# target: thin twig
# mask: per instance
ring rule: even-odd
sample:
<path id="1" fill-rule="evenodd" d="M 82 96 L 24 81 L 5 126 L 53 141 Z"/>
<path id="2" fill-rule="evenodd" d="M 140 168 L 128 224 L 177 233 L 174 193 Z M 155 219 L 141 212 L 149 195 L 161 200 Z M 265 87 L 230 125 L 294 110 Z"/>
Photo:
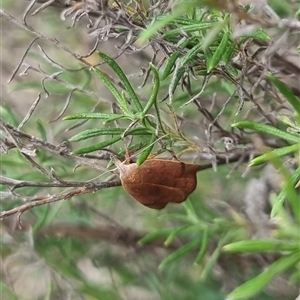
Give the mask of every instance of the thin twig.
<path id="1" fill-rule="evenodd" d="M 53 187 L 63 188 L 68 187 L 83 187 L 87 185 L 93 187 L 96 189 L 102 186 L 103 182 L 89 182 L 83 181 L 85 182 L 69 181 L 44 182 L 34 181 L 18 180 L 2 176 L 0 176 L 0 185 L 3 185 L 11 187 L 13 191 L 14 190 L 25 187 L 48 187 L 46 188 Z M 119 185 L 121 185 L 120 181 L 118 181 Z"/>
<path id="2" fill-rule="evenodd" d="M 75 196 L 81 195 L 93 192 L 99 191 L 100 189 L 113 187 L 121 185 L 117 180 L 113 182 L 103 182 L 96 187 L 93 185 L 88 185 L 71 191 L 53 195 L 49 196 L 38 196 L 39 200 L 35 200 L 23 204 L 7 211 L 0 212 L 0 219 L 3 219 L 9 216 L 17 214 L 19 222 L 20 227 L 21 225 L 20 216 L 26 211 L 31 209 L 35 207 L 44 205 L 63 200 L 67 200 L 72 198 Z"/>
<path id="3" fill-rule="evenodd" d="M 41 94 L 39 93 L 37 98 L 33 103 L 30 108 L 28 112 L 20 124 L 19 123 L 18 129 L 20 130 L 26 123 L 30 118 L 32 115 L 34 111 L 39 103 L 41 99 Z"/>

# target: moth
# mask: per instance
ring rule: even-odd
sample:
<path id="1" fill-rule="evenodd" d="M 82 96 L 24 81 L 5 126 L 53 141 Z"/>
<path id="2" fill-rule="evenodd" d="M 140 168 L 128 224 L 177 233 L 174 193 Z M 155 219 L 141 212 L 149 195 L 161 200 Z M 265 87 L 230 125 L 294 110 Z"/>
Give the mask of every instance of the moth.
<path id="1" fill-rule="evenodd" d="M 197 183 L 196 173 L 201 169 L 201 166 L 197 164 L 192 164 L 174 160 L 158 159 L 147 159 L 143 164 L 139 166 L 135 163 L 131 163 L 127 164 L 117 160 L 116 159 L 115 163 L 120 173 L 120 177 L 123 188 L 138 202 L 152 209 L 162 209 L 169 203 L 180 203 L 186 200 L 189 195 L 195 190 Z"/>

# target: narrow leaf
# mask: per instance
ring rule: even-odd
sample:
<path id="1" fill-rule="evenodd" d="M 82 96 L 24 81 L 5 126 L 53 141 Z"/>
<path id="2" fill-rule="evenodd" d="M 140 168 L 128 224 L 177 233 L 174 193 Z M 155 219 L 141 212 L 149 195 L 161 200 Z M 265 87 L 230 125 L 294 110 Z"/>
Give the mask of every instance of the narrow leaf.
<path id="1" fill-rule="evenodd" d="M 44 225 L 47 219 L 48 214 L 50 210 L 50 206 L 45 206 L 47 207 L 43 207 L 43 211 L 39 214 L 38 218 L 33 227 L 33 233 L 37 233 Z M 52 209 L 52 206 L 51 207 Z"/>
<path id="2" fill-rule="evenodd" d="M 186 55 L 182 58 L 182 66 L 184 66 L 194 59 L 202 48 L 202 44 L 200 42 L 196 44 L 192 49 L 188 51 Z"/>
<path id="3" fill-rule="evenodd" d="M 146 245 L 157 239 L 165 238 L 165 237 L 169 236 L 169 234 L 175 229 L 171 228 L 167 228 L 169 229 L 165 229 L 161 230 L 151 233 L 148 234 L 141 239 L 140 239 L 138 243 L 141 247 L 142 246 Z"/>
<path id="4" fill-rule="evenodd" d="M 185 72 L 185 68 L 183 67 L 181 67 L 175 71 L 172 77 L 172 78 L 171 82 L 169 86 L 169 102 L 172 102 L 172 96 L 174 93 L 179 83 Z"/>
<path id="5" fill-rule="evenodd" d="M 269 41 L 270 39 L 269 34 L 268 36 L 267 32 L 262 29 L 260 29 L 256 31 L 250 36 L 256 39 L 259 39 L 263 41 Z"/>
<path id="6" fill-rule="evenodd" d="M 166 79 L 171 73 L 172 68 L 175 66 L 176 61 L 180 55 L 180 52 L 178 51 L 176 51 L 172 53 L 163 72 L 161 79 L 162 81 Z"/>
<path id="7" fill-rule="evenodd" d="M 184 17 L 178 17 L 177 19 L 176 17 L 172 23 L 173 24 L 185 26 L 188 25 L 195 25 L 200 22 L 198 21 L 200 20 L 195 20 Z M 160 17 L 161 16 L 158 16 L 158 20 Z"/>
<path id="8" fill-rule="evenodd" d="M 213 54 L 212 58 L 209 62 L 207 68 L 207 72 L 209 73 L 218 65 L 221 60 L 223 55 L 226 51 L 227 46 L 228 48 L 229 36 L 229 31 L 225 31 L 223 35 L 220 43 L 217 48 Z"/>
<path id="9" fill-rule="evenodd" d="M 79 114 L 75 114 L 67 116 L 64 117 L 63 120 L 67 120 L 82 119 L 106 119 L 117 118 L 119 119 L 124 117 L 125 116 L 121 114 L 105 113 L 77 113 Z"/>
<path id="10" fill-rule="evenodd" d="M 99 129 L 89 129 L 79 133 L 70 138 L 69 141 L 75 142 L 83 140 L 97 136 L 102 135 L 121 135 L 125 130 L 126 129 L 118 128 L 101 128 Z"/>
<path id="11" fill-rule="evenodd" d="M 150 139 L 149 144 L 139 156 L 136 163 L 138 167 L 139 166 L 142 165 L 145 160 L 147 159 L 151 152 L 154 146 L 156 138 L 156 136 L 157 135 L 153 134 L 151 140 Z"/>
<path id="12" fill-rule="evenodd" d="M 287 197 L 286 192 L 283 188 L 280 193 L 277 196 L 274 201 L 275 203 L 272 208 L 271 214 L 271 218 L 273 218 L 278 212 L 283 205 Z M 300 177 L 300 167 L 298 167 L 291 176 L 290 178 L 291 184 L 294 186 L 296 184 Z"/>
<path id="13" fill-rule="evenodd" d="M 255 31 L 248 34 L 243 35 L 239 40 L 239 44 L 243 44 L 251 38 L 258 39 L 265 41 L 268 41 L 270 38 L 268 34 L 263 30 L 261 29 L 259 29 Z"/>
<path id="14" fill-rule="evenodd" d="M 212 271 L 214 267 L 217 263 L 219 257 L 221 253 L 221 244 L 220 241 L 218 246 L 213 253 L 209 256 L 208 261 L 206 261 L 204 266 L 203 269 L 201 276 L 201 280 L 205 281 L 208 278 Z"/>
<path id="15" fill-rule="evenodd" d="M 299 143 L 299 137 L 285 132 L 274 127 L 273 126 L 256 123 L 248 121 L 240 121 L 242 122 L 238 122 L 231 125 L 233 127 L 243 128 L 250 129 L 256 131 L 261 132 L 272 135 L 290 142 L 297 143 Z"/>
<path id="16" fill-rule="evenodd" d="M 273 158 L 276 157 L 278 158 L 295 152 L 299 150 L 300 148 L 300 143 L 294 145 L 281 148 L 273 150 L 255 158 L 250 162 L 249 166 L 251 167 L 260 165 L 265 163 L 269 161 Z"/>
<path id="17" fill-rule="evenodd" d="M 172 22 L 183 13 L 184 13 L 186 9 L 186 5 L 178 5 L 173 9 L 172 14 L 167 14 L 160 18 L 154 23 L 141 33 L 139 39 L 140 42 L 144 43 L 164 27 Z M 185 0 L 190 4 L 185 4 L 188 5 L 192 5 L 192 3 L 193 2 Z"/>
<path id="18" fill-rule="evenodd" d="M 123 119 L 125 120 L 127 119 L 132 121 L 135 118 L 133 117 L 124 115 L 118 116 L 116 115 L 110 118 L 105 119 L 103 122 L 104 126 L 105 125 L 109 123 L 113 122 L 117 120 Z"/>
<path id="19" fill-rule="evenodd" d="M 186 234 L 188 232 L 187 229 L 190 230 L 191 227 L 193 227 L 193 225 L 186 225 L 184 226 L 183 226 L 179 228 L 173 230 L 167 238 L 165 242 L 163 243 L 168 247 L 173 242 L 177 235 L 178 236 L 181 232 L 181 234 L 184 233 Z"/>
<path id="20" fill-rule="evenodd" d="M 137 128 L 131 129 L 127 131 L 126 132 L 127 128 L 102 128 L 98 129 L 89 129 L 79 133 L 75 135 L 69 139 L 70 141 L 75 142 L 83 140 L 97 136 L 108 135 L 122 135 L 126 130 L 125 136 L 136 135 L 134 136 L 140 135 L 144 136 L 146 135 L 150 135 L 151 133 L 148 129 L 144 128 Z"/>
<path id="21" fill-rule="evenodd" d="M 150 63 L 150 67 L 154 75 L 154 84 L 151 95 L 143 111 L 143 115 L 146 115 L 150 109 L 157 101 L 157 97 L 160 85 L 159 75 L 157 69 L 151 64 Z"/>
<path id="22" fill-rule="evenodd" d="M 224 29 L 228 24 L 229 22 L 229 18 L 227 17 L 225 17 L 225 19 L 221 21 L 215 23 L 212 29 L 205 35 L 205 39 L 203 40 L 202 41 L 202 49 L 204 49 L 204 50 L 208 47 L 209 47 L 214 43 L 218 36 Z"/>
<path id="23" fill-rule="evenodd" d="M 228 43 L 224 53 L 222 55 L 222 60 L 226 66 L 229 63 L 234 53 L 236 44 L 234 43 L 236 42 L 228 41 Z"/>
<path id="24" fill-rule="evenodd" d="M 177 60 L 180 55 L 180 51 L 174 51 L 169 58 L 166 66 L 161 77 L 161 79 L 162 81 L 166 79 L 171 73 L 172 68 L 175 67 L 176 60 Z M 195 38 L 193 37 L 185 40 L 180 46 L 181 49 L 185 49 L 185 48 L 190 42 L 190 41 Z"/>
<path id="25" fill-rule="evenodd" d="M 191 221 L 194 224 L 198 224 L 200 221 L 196 210 L 193 204 L 190 200 L 183 202 L 183 206 L 186 212 L 188 218 L 187 219 Z"/>
<path id="26" fill-rule="evenodd" d="M 280 258 L 276 261 L 266 270 L 263 273 L 241 285 L 229 294 L 226 299 L 229 300 L 233 300 L 248 299 L 254 296 L 258 293 L 273 279 L 279 275 L 292 268 L 300 261 L 300 253 L 298 250 L 297 252 L 284 256 Z"/>
<path id="27" fill-rule="evenodd" d="M 119 136 L 102 142 L 97 144 L 86 147 L 76 150 L 71 153 L 79 155 L 81 154 L 84 154 L 100 150 L 121 140 L 121 137 Z"/>
<path id="28" fill-rule="evenodd" d="M 215 23 L 209 22 L 203 22 L 201 23 L 189 25 L 179 27 L 181 28 L 175 28 L 177 29 L 170 30 L 163 34 L 163 38 L 167 38 L 166 39 L 169 37 L 178 35 L 183 33 L 184 32 L 189 33 L 197 31 L 200 31 L 211 28 L 214 24 Z"/>
<path id="29" fill-rule="evenodd" d="M 206 63 L 206 67 L 207 66 L 209 65 L 212 59 L 213 55 L 212 51 L 211 51 L 210 47 L 206 47 L 204 50 L 204 55 Z M 207 75 L 207 67 L 206 68 L 205 72 Z"/>
<path id="30" fill-rule="evenodd" d="M 194 263 L 197 265 L 201 264 L 204 258 L 206 253 L 207 253 L 208 248 L 209 238 L 208 228 L 206 228 L 203 230 L 203 234 L 202 237 L 200 250 L 196 258 Z"/>
<path id="31" fill-rule="evenodd" d="M 159 266 L 160 271 L 161 270 L 164 270 L 169 264 L 177 260 L 200 245 L 201 239 L 198 238 L 188 243 L 171 254 L 166 258 L 163 260 Z"/>
<path id="32" fill-rule="evenodd" d="M 247 240 L 228 244 L 223 247 L 223 251 L 229 252 L 232 253 L 254 253 L 273 252 L 290 251 L 294 251 L 298 249 L 299 248 L 299 244 L 296 240 L 295 242 L 280 240 L 265 240 L 260 239 L 256 240 Z"/>
<path id="33" fill-rule="evenodd" d="M 216 265 L 220 255 L 221 255 L 221 251 L 224 244 L 228 243 L 228 241 L 229 241 L 236 237 L 236 232 L 231 230 L 232 231 L 227 231 L 224 235 L 218 238 L 218 244 L 216 248 L 213 253 L 209 255 L 208 259 L 203 267 L 203 270 L 201 276 L 201 280 L 207 280 L 207 279 L 211 273 L 215 265 Z"/>
<path id="34" fill-rule="evenodd" d="M 124 135 L 126 136 L 131 135 L 135 136 L 133 135 L 151 135 L 152 133 L 149 129 L 142 127 L 140 128 L 135 128 L 128 130 L 126 134 Z"/>
<path id="35" fill-rule="evenodd" d="M 155 110 L 159 125 L 161 130 L 165 133 L 165 130 L 161 119 L 160 112 L 158 105 L 158 101 L 157 98 L 160 86 L 160 80 L 158 70 L 151 64 L 150 63 L 150 67 L 153 73 L 154 77 L 154 88 L 150 98 L 149 102 L 152 101 L 154 105 Z"/>
<path id="36" fill-rule="evenodd" d="M 295 111 L 297 112 L 298 116 L 300 116 L 300 99 L 294 95 L 294 94 L 288 86 L 278 79 L 271 74 L 267 74 L 267 77 L 276 87 L 284 96 L 288 102 L 292 105 Z"/>
<path id="37" fill-rule="evenodd" d="M 120 67 L 116 62 L 115 60 L 105 54 L 105 53 L 98 51 L 98 55 L 114 70 L 120 79 L 129 95 L 133 102 L 137 110 L 137 111 L 141 112 L 143 109 L 143 108 L 138 97 L 135 92 L 127 77 L 123 71 Z"/>
<path id="38" fill-rule="evenodd" d="M 111 81 L 108 76 L 98 69 L 93 67 L 92 69 L 95 73 L 103 82 L 110 91 L 116 100 L 118 104 L 120 109 L 127 115 L 132 115 L 131 111 L 128 110 L 128 106 L 126 102 L 119 91 L 117 89 Z"/>

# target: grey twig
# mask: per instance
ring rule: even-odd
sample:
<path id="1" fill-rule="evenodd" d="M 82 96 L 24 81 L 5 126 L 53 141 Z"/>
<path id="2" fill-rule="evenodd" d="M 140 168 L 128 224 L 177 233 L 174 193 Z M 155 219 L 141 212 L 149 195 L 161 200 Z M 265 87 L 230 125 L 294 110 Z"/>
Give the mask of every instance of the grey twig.
<path id="1" fill-rule="evenodd" d="M 36 99 L 33 103 L 30 108 L 28 112 L 20 124 L 19 123 L 18 129 L 21 129 L 26 123 L 29 119 L 33 113 L 35 109 L 39 103 L 41 99 L 41 96 L 39 92 L 37 99 Z"/>
<path id="2" fill-rule="evenodd" d="M 21 225 L 22 227 L 20 219 L 21 215 L 26 211 L 38 206 L 44 205 L 63 200 L 68 200 L 75 196 L 81 195 L 97 191 L 104 188 L 108 188 L 116 186 L 120 186 L 118 180 L 113 182 L 103 182 L 96 187 L 93 185 L 87 185 L 74 190 L 53 195 L 47 196 L 40 196 L 36 197 L 31 201 L 23 204 L 7 211 L 2 211 L 0 214 L 0 219 L 16 214 L 18 218 L 20 227 Z"/>

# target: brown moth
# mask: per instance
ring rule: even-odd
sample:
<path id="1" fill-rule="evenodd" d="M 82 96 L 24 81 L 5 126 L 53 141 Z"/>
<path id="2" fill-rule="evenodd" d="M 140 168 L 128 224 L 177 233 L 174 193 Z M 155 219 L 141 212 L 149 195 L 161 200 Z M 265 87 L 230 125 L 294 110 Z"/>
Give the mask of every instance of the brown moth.
<path id="1" fill-rule="evenodd" d="M 186 200 L 189 195 L 193 192 L 197 184 L 196 172 L 200 170 L 200 165 L 196 164 L 191 164 L 173 160 L 155 159 L 149 159 L 139 166 L 136 163 L 126 164 L 116 160 L 115 163 L 120 173 L 120 177 L 123 188 L 136 200 L 147 207 L 155 209 L 162 209 L 169 203 L 180 203 Z"/>

